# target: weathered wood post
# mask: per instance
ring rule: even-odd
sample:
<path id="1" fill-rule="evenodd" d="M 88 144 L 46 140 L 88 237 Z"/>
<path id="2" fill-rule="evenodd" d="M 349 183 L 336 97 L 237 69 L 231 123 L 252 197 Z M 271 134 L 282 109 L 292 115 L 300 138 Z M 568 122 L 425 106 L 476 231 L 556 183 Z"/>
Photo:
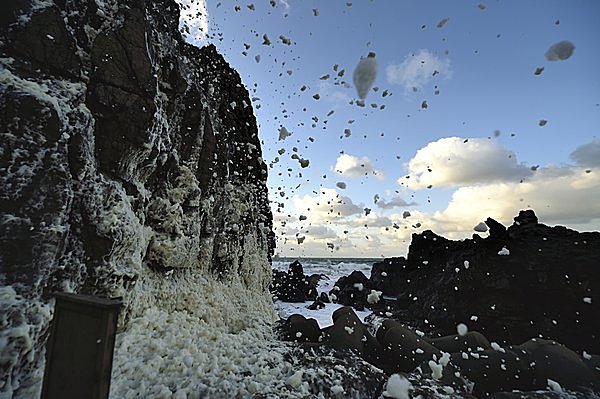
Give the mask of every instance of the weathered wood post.
<path id="1" fill-rule="evenodd" d="M 50 336 L 47 345 L 46 363 L 42 393 L 42 399 L 66 398 L 78 398 L 103 399 L 108 398 L 111 375 L 114 345 L 118 314 L 122 303 L 118 301 L 77 294 L 59 293 L 55 295 L 56 301 Z"/>

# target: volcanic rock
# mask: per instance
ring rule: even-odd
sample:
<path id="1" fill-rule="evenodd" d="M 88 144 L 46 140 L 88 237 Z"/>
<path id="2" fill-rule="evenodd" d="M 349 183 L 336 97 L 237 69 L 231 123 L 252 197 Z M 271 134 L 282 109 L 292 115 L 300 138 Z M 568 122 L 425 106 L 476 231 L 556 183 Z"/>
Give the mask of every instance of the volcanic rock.
<path id="1" fill-rule="evenodd" d="M 373 265 L 372 284 L 386 294 L 399 294 L 398 307 L 410 316 L 410 322 L 424 330 L 446 335 L 455 333 L 459 323 L 482 332 L 489 340 L 504 343 L 523 342 L 533 337 L 542 337 L 555 340 L 578 352 L 600 353 L 600 286 L 594 282 L 600 282 L 600 232 L 579 232 L 560 226 L 551 227 L 540 223 L 532 210 L 520 212 L 508 229 L 490 218 L 486 221 L 491 233 L 485 239 L 476 235 L 471 239 L 460 241 L 448 240 L 429 231 L 413 235 L 407 258 L 391 258 Z M 381 277 L 384 270 L 388 277 Z"/>
<path id="2" fill-rule="evenodd" d="M 340 277 L 329 294 L 330 297 L 335 298 L 332 302 L 347 306 L 351 306 L 358 310 L 362 310 L 372 305 L 367 302 L 367 295 L 371 292 L 372 285 L 368 278 L 360 271 L 354 271 L 348 276 Z"/>
<path id="3" fill-rule="evenodd" d="M 304 274 L 303 267 L 299 261 L 294 261 L 289 267 L 287 272 L 276 270 L 273 271 L 273 280 L 270 287 L 271 293 L 280 300 L 286 302 L 303 302 L 317 299 L 317 284 L 320 279 L 320 275 L 314 275 L 308 276 Z"/>

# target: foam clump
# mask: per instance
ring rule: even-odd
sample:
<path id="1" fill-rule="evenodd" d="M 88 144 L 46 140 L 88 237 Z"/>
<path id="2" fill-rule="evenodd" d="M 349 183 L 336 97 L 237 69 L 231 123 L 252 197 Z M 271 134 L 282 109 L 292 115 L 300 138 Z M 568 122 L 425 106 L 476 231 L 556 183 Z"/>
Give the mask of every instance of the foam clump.
<path id="1" fill-rule="evenodd" d="M 387 382 L 385 390 L 383 393 L 384 397 L 398 399 L 410 399 L 409 391 L 413 389 L 412 385 L 407 379 L 403 377 L 398 374 L 392 374 L 389 378 Z"/>
<path id="2" fill-rule="evenodd" d="M 552 45 L 547 51 L 545 55 L 546 60 L 551 61 L 562 61 L 567 59 L 571 57 L 575 49 L 575 45 L 569 41 L 562 41 Z"/>
<path id="3" fill-rule="evenodd" d="M 377 62 L 375 58 L 375 53 L 370 52 L 367 58 L 361 58 L 354 71 L 353 77 L 353 81 L 360 99 L 365 99 L 371 87 L 375 81 L 377 74 Z"/>

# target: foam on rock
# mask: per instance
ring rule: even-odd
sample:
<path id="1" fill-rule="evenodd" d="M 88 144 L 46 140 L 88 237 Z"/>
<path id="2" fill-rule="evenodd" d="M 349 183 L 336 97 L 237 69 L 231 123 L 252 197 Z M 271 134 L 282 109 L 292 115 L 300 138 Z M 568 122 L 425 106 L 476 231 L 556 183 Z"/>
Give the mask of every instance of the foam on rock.
<path id="1" fill-rule="evenodd" d="M 185 382 L 179 371 L 198 368 L 231 355 L 232 370 L 243 370 L 249 354 L 265 351 L 275 356 L 285 350 L 269 350 L 268 345 L 278 345 L 266 326 L 275 319 L 268 289 L 271 278 L 270 257 L 275 246 L 266 185 L 267 165 L 263 162 L 257 126 L 249 96 L 239 77 L 212 45 L 199 49 L 184 42 L 178 30 L 179 9 L 175 2 L 91 1 L 74 2 L 13 2 L 7 4 L 0 28 L 0 187 L 0 266 L 0 358 L 2 362 L 0 396 L 22 398 L 39 396 L 54 291 L 123 298 L 115 356 L 113 394 L 123 398 L 135 389 L 151 397 L 178 390 L 180 398 L 188 387 L 191 397 L 217 391 L 229 397 L 263 387 L 260 380 L 246 388 L 240 381 L 218 374 Z M 211 352 L 216 337 L 224 342 L 210 358 L 198 354 Z M 130 387 L 137 382 L 148 386 Z"/>

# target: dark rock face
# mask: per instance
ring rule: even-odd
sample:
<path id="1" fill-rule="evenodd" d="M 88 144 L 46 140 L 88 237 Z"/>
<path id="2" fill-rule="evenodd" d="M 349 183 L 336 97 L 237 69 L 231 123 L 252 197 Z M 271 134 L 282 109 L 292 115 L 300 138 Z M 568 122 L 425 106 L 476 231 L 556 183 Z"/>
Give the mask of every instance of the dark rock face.
<path id="1" fill-rule="evenodd" d="M 125 298 L 123 323 L 143 305 L 133 293 L 138 286 L 160 287 L 160 280 L 178 274 L 239 281 L 248 288 L 267 293 L 271 275 L 269 261 L 274 245 L 266 186 L 267 168 L 262 158 L 255 120 L 247 92 L 238 75 L 211 45 L 200 49 L 183 42 L 178 31 L 178 8 L 174 1 L 75 2 L 70 0 L 49 2 L 8 1 L 0 16 L 0 284 L 0 323 L 3 339 L 0 393 L 23 395 L 42 363 L 44 345 L 51 312 L 51 292 L 66 291 Z"/>
<path id="2" fill-rule="evenodd" d="M 455 333 L 457 324 L 464 323 L 471 329 L 479 330 L 491 341 L 506 343 L 520 343 L 536 336 L 558 341 L 577 352 L 600 353 L 600 324 L 597 319 L 600 312 L 600 232 L 580 233 L 561 226 L 551 227 L 539 223 L 532 210 L 520 212 L 513 225 L 507 228 L 492 219 L 486 221 L 491 235 L 486 238 L 475 236 L 471 240 L 457 241 L 448 240 L 429 231 L 413 235 L 408 258 L 391 258 L 374 265 L 372 279 L 375 287 L 387 295 L 399 296 L 398 306 L 410 319 L 405 319 L 426 331 L 434 331 L 443 335 Z M 384 271 L 388 277 L 382 277 Z"/>
<path id="3" fill-rule="evenodd" d="M 360 271 L 354 271 L 348 276 L 340 277 L 329 294 L 334 298 L 334 302 L 347 306 L 351 306 L 359 310 L 363 310 L 370 305 L 367 300 L 367 296 L 370 292 L 372 287 L 371 281 Z"/>

